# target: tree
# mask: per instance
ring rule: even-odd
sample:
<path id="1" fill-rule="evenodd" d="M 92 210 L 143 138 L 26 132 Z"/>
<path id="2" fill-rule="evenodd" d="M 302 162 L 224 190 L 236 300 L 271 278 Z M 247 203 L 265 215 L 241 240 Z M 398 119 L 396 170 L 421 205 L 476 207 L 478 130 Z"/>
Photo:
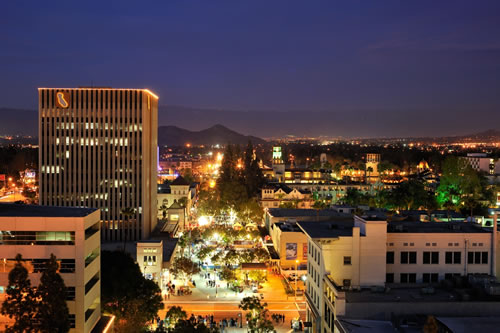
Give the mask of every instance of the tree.
<path id="1" fill-rule="evenodd" d="M 190 184 L 194 182 L 195 180 L 192 173 L 192 169 L 190 168 L 185 168 L 187 169 L 183 169 L 182 177 Z"/>
<path id="2" fill-rule="evenodd" d="M 236 275 L 233 269 L 230 268 L 226 266 L 224 267 L 223 267 L 220 273 L 220 275 L 221 279 L 230 282 L 228 281 L 233 281 L 236 279 Z"/>
<path id="3" fill-rule="evenodd" d="M 166 219 L 167 213 L 168 208 L 167 205 L 168 200 L 166 199 L 164 199 L 162 204 L 159 209 L 162 211 L 162 215 L 164 220 Z"/>
<path id="4" fill-rule="evenodd" d="M 391 196 L 393 205 L 400 209 L 418 209 L 423 206 L 428 202 L 429 193 L 425 189 L 424 185 L 420 181 L 414 180 L 410 180 L 402 183 L 393 190 Z"/>
<path id="5" fill-rule="evenodd" d="M 187 285 L 187 281 L 191 279 L 192 275 L 199 273 L 200 269 L 197 264 L 190 259 L 185 257 L 177 257 L 172 264 L 170 271 L 173 276 L 178 279 L 183 279 Z"/>
<path id="6" fill-rule="evenodd" d="M 355 207 L 362 204 L 363 202 L 363 194 L 358 190 L 351 188 L 349 188 L 346 193 L 346 194 L 343 199 L 343 202 L 347 204 Z"/>
<path id="7" fill-rule="evenodd" d="M 251 141 L 249 141 L 246 148 L 244 155 L 244 166 L 243 179 L 247 190 L 247 194 L 249 198 L 256 197 L 259 193 L 261 189 L 265 182 L 262 172 L 257 159 L 255 157 L 254 153 L 254 149 Z"/>
<path id="8" fill-rule="evenodd" d="M 37 295 L 40 301 L 38 304 L 37 319 L 40 326 L 40 332 L 48 333 L 55 332 L 68 332 L 70 328 L 69 311 L 66 301 L 67 291 L 64 281 L 58 272 L 59 266 L 55 256 L 51 254 L 50 258 L 47 262 L 41 277 L 40 283 L 37 289 Z"/>
<path id="9" fill-rule="evenodd" d="M 267 281 L 267 276 L 265 272 L 260 270 L 254 270 L 249 272 L 248 277 L 252 280 L 258 283 L 259 285 Z"/>
<path id="10" fill-rule="evenodd" d="M 318 221 L 319 219 L 319 211 L 327 208 L 327 204 L 323 201 L 319 200 L 316 200 L 312 206 L 312 208 L 316 210 L 316 215 Z"/>
<path id="11" fill-rule="evenodd" d="M 255 296 L 243 298 L 239 305 L 242 310 L 247 311 L 246 316 L 248 323 L 248 328 L 250 332 L 255 333 L 262 333 L 273 332 L 274 328 L 271 321 L 267 318 L 268 316 L 267 303 L 261 303 L 260 298 Z"/>
<path id="12" fill-rule="evenodd" d="M 370 178 L 371 173 L 373 173 L 373 171 L 374 171 L 372 167 L 367 167 L 366 170 L 367 177 L 365 179 L 365 183 L 367 183 L 369 178 Z"/>
<path id="13" fill-rule="evenodd" d="M 34 318 L 35 318 L 37 308 L 36 303 L 36 296 L 34 291 L 31 286 L 31 283 L 28 277 L 28 272 L 22 262 L 22 257 L 19 253 L 16 257 L 16 263 L 13 269 L 9 272 L 8 277 L 9 283 L 6 292 L 7 295 L 5 300 L 2 305 L 1 313 L 16 321 L 11 326 L 7 326 L 5 332 L 9 333 L 26 332 L 32 332 L 37 330 Z"/>
<path id="14" fill-rule="evenodd" d="M 103 310 L 113 314 L 117 317 L 120 332 L 135 329 L 137 333 L 138 327 L 144 326 L 147 321 L 152 320 L 156 317 L 158 312 L 163 306 L 160 288 L 152 281 L 144 278 L 139 267 L 134 261 L 129 254 L 122 251 L 101 251 L 101 293 Z"/>
<path id="15" fill-rule="evenodd" d="M 168 325 L 170 327 L 175 327 L 179 320 L 183 320 L 187 318 L 187 313 L 179 306 L 171 306 L 164 317 L 167 319 Z"/>
<path id="16" fill-rule="evenodd" d="M 197 258 L 201 261 L 204 262 L 207 258 L 211 256 L 215 249 L 213 247 L 209 246 L 204 246 L 202 247 L 201 247 L 197 254 Z"/>
<path id="17" fill-rule="evenodd" d="M 264 212 L 261 206 L 255 198 L 250 198 L 237 207 L 237 211 L 236 212 L 244 224 L 255 222 L 260 223 L 263 217 Z"/>

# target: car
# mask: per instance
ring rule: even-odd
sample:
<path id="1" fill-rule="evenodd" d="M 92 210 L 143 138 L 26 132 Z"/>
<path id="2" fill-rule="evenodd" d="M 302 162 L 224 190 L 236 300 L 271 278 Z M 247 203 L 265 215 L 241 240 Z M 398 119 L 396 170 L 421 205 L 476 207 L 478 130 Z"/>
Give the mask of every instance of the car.
<path id="1" fill-rule="evenodd" d="M 290 280 L 294 280 L 298 279 L 298 275 L 296 273 L 292 273 L 288 275 L 288 279 Z"/>

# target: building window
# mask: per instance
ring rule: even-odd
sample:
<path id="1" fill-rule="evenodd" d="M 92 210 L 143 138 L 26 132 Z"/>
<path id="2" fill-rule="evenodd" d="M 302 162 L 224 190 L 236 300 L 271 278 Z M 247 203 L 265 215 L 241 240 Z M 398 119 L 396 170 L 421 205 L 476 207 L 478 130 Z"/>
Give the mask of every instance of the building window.
<path id="1" fill-rule="evenodd" d="M 439 252 L 423 252 L 423 264 L 439 264 Z"/>
<path id="2" fill-rule="evenodd" d="M 394 283 L 394 273 L 386 273 L 386 283 Z"/>
<path id="3" fill-rule="evenodd" d="M 468 255 L 468 264 L 488 264 L 488 252 L 469 252 Z"/>
<path id="4" fill-rule="evenodd" d="M 349 256 L 344 256 L 344 265 L 351 265 L 351 257 Z"/>
<path id="5" fill-rule="evenodd" d="M 445 255 L 445 263 L 448 264 L 460 264 L 461 262 L 461 252 L 446 252 Z"/>
<path id="6" fill-rule="evenodd" d="M 386 253 L 386 264 L 394 264 L 394 252 L 392 251 L 390 251 Z"/>
<path id="7" fill-rule="evenodd" d="M 401 273 L 400 276 L 400 283 L 416 283 L 416 273 Z"/>
<path id="8" fill-rule="evenodd" d="M 452 280 L 454 276 L 455 277 L 460 277 L 460 274 L 458 273 L 445 273 L 444 277 L 446 281 L 447 280 Z"/>
<path id="9" fill-rule="evenodd" d="M 438 281 L 438 277 L 439 277 L 438 273 L 424 273 L 422 277 L 423 277 L 422 281 L 424 282 L 422 283 L 437 283 Z"/>
<path id="10" fill-rule="evenodd" d="M 412 251 L 413 252 L 408 252 L 405 251 L 401 252 L 401 264 L 416 264 L 416 256 L 417 258 L 416 252 Z"/>

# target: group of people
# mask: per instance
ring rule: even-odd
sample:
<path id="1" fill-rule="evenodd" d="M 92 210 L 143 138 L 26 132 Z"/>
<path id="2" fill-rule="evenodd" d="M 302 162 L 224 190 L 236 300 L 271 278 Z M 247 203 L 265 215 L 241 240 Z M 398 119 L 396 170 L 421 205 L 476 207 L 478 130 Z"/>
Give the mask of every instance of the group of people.
<path id="1" fill-rule="evenodd" d="M 271 317 L 272 317 L 272 319 L 278 323 L 282 323 L 283 322 L 284 324 L 285 320 L 285 315 L 283 314 L 275 314 L 273 313 Z"/>
<path id="2" fill-rule="evenodd" d="M 175 284 L 173 284 L 170 280 L 165 286 L 167 290 L 166 294 L 164 294 L 164 300 L 170 299 L 170 294 L 175 295 L 176 289 Z"/>
<path id="3" fill-rule="evenodd" d="M 229 327 L 237 327 L 238 325 L 238 319 L 236 318 L 228 318 L 230 319 L 225 318 L 221 320 L 218 321 L 214 320 L 214 316 L 212 315 L 201 316 L 201 315 L 196 316 L 193 314 L 189 317 L 189 321 L 194 324 L 203 324 L 211 329 L 218 327 L 222 333 L 225 329 Z"/>

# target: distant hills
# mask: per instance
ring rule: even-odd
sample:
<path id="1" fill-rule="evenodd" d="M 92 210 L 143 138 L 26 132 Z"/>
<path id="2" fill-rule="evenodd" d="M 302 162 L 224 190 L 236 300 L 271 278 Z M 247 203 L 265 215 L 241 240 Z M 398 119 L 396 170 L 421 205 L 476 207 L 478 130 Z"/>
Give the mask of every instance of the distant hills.
<path id="1" fill-rule="evenodd" d="M 482 140 L 489 142 L 500 142 L 500 132 L 495 125 L 500 123 L 500 111 L 491 109 L 457 110 L 451 118 L 448 113 L 425 110 L 373 110 L 369 112 L 361 110 L 299 111 L 241 111 L 187 107 L 171 105 L 159 107 L 158 117 L 160 126 L 171 126 L 212 135 L 211 132 L 203 132 L 216 124 L 220 124 L 238 133 L 250 134 L 262 138 L 281 138 L 289 136 L 306 137 L 319 137 L 344 139 L 361 138 L 380 138 L 378 139 L 366 139 L 373 141 L 397 138 L 422 139 L 419 141 L 454 142 L 462 138 L 466 141 Z M 34 110 L 25 110 L 9 108 L 0 108 L 0 134 L 38 136 L 38 112 Z M 178 142 L 176 129 L 170 129 L 172 142 Z M 489 128 L 494 128 L 494 130 L 483 131 Z M 227 138 L 222 136 L 220 140 Z"/>
<path id="2" fill-rule="evenodd" d="M 158 130 L 158 142 L 160 146 L 179 146 L 187 144 L 196 145 L 214 145 L 219 144 L 224 145 L 228 143 L 244 145 L 250 141 L 254 144 L 261 144 L 267 141 L 257 137 L 243 135 L 229 129 L 223 125 L 217 124 L 207 129 L 199 131 L 191 131 L 175 126 L 160 126 Z"/>

